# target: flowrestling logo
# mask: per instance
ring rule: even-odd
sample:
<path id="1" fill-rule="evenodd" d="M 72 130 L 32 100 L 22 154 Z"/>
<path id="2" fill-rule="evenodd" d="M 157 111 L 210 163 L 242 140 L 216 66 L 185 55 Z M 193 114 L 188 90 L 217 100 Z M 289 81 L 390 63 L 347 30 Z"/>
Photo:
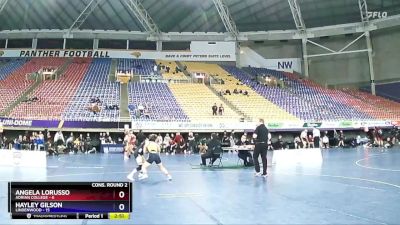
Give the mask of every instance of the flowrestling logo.
<path id="1" fill-rule="evenodd" d="M 368 14 L 367 15 L 368 19 L 377 19 L 386 18 L 388 17 L 388 13 L 384 11 L 383 12 L 381 11 L 370 11 L 366 13 Z"/>

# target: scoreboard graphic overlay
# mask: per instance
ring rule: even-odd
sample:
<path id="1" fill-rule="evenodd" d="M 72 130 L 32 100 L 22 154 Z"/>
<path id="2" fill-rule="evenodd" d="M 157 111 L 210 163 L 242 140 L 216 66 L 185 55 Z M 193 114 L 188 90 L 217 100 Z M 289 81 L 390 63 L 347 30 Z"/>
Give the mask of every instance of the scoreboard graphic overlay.
<path id="1" fill-rule="evenodd" d="M 11 219 L 129 219 L 132 208 L 132 183 L 128 182 L 9 182 L 9 198 L 8 211 L 11 215 Z"/>

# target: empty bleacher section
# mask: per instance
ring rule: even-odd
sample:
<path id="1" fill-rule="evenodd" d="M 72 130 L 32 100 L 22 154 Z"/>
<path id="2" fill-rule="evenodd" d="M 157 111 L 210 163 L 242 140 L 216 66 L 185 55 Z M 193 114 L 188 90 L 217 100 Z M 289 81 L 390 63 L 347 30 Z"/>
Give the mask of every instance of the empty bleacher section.
<path id="1" fill-rule="evenodd" d="M 166 69 L 163 69 L 162 72 L 162 77 L 165 79 L 170 80 L 168 79 L 177 80 L 186 80 L 189 78 L 181 71 L 180 70 L 176 71 L 176 68 L 180 68 L 179 67 L 175 61 L 168 61 L 160 60 L 156 60 L 157 65 L 167 66 L 170 68 L 168 72 Z"/>
<path id="2" fill-rule="evenodd" d="M 275 104 L 284 109 L 288 112 L 303 120 L 322 120 L 328 118 L 330 119 L 335 117 L 331 112 L 326 110 L 322 110 L 316 107 L 310 102 L 291 92 L 286 89 L 278 87 L 268 86 L 261 84 L 257 83 L 255 77 L 240 69 L 234 66 L 222 66 L 223 68 L 245 84 L 253 88 L 256 92 L 270 101 Z"/>
<path id="3" fill-rule="evenodd" d="M 22 58 L 12 58 L 14 59 L 8 58 L 10 59 L 0 59 L 0 80 L 4 80 L 7 76 L 13 72 L 27 62 L 28 59 Z"/>
<path id="4" fill-rule="evenodd" d="M 374 96 L 374 95 L 356 90 L 349 89 L 345 89 L 344 91 L 349 94 L 359 99 L 360 100 L 367 100 L 369 105 L 373 105 L 377 109 L 375 113 L 377 118 L 391 119 L 395 119 L 396 120 L 400 119 L 400 103 L 396 102 L 383 98 L 379 96 Z"/>
<path id="5" fill-rule="evenodd" d="M 17 118 L 35 119 L 52 120 L 61 119 L 61 116 L 67 106 L 72 99 L 87 70 L 90 60 L 86 59 L 76 58 L 65 70 L 65 71 L 58 79 L 52 80 L 44 80 L 31 95 L 30 98 L 36 97 L 39 99 L 34 102 L 23 102 L 14 108 L 10 114 L 10 117 Z"/>
<path id="6" fill-rule="evenodd" d="M 111 65 L 111 59 L 93 59 L 93 60 L 88 67 L 86 75 L 80 85 L 73 99 L 70 103 L 67 109 L 63 114 L 63 118 L 66 120 L 91 121 L 96 121 L 100 120 L 107 121 L 119 121 L 119 110 L 115 109 L 105 109 L 105 106 L 119 105 L 120 95 L 120 83 L 109 81 L 109 73 Z M 88 110 L 90 104 L 90 100 L 95 97 L 98 97 L 102 103 L 100 112 L 96 114 Z"/>
<path id="7" fill-rule="evenodd" d="M 26 75 L 38 71 L 42 68 L 48 66 L 54 67 L 58 67 L 62 65 L 66 60 L 62 58 L 34 58 L 32 59 L 15 70 L 9 75 L 2 80 L 0 80 L 0 112 L 4 110 L 8 106 L 12 104 L 20 95 L 24 93 L 26 89 L 35 82 L 31 80 L 26 80 Z"/>
<path id="8" fill-rule="evenodd" d="M 271 70 L 263 68 L 247 68 L 248 71 L 254 75 L 270 75 L 284 80 L 286 84 L 289 91 L 312 104 L 316 108 L 321 112 L 326 111 L 327 113 L 321 115 L 321 120 L 330 120 L 353 119 L 363 120 L 364 119 L 373 119 L 374 117 L 364 111 L 360 110 L 349 102 L 346 102 L 342 95 L 343 93 L 337 91 L 324 88 L 314 83 L 311 84 L 309 81 L 301 79 L 295 75 L 278 71 Z"/>
<path id="9" fill-rule="evenodd" d="M 133 119 L 141 120 L 170 121 L 188 121 L 188 117 L 179 105 L 167 84 L 163 83 L 155 83 L 135 82 L 129 84 L 129 107 L 131 115 Z M 143 113 L 139 113 L 139 105 L 142 105 L 145 109 Z"/>
<path id="10" fill-rule="evenodd" d="M 380 107 L 375 104 L 371 104 L 372 94 L 370 98 L 362 97 L 358 98 L 348 93 L 338 90 L 324 88 L 314 82 L 310 80 L 299 79 L 297 75 L 293 74 L 285 74 L 288 76 L 300 82 L 304 85 L 308 87 L 312 88 L 318 91 L 317 94 L 324 96 L 328 96 L 340 103 L 351 107 L 355 109 L 357 114 L 349 114 L 352 112 L 347 112 L 347 115 L 353 119 L 376 119 L 383 120 L 392 119 L 397 117 L 396 115 L 389 111 L 384 107 Z M 366 115 L 364 117 L 361 115 Z"/>
<path id="11" fill-rule="evenodd" d="M 204 72 L 208 74 L 213 76 L 215 80 L 223 80 L 223 84 L 212 85 L 216 90 L 224 92 L 224 91 L 229 90 L 232 94 L 234 89 L 236 89 L 248 92 L 248 95 L 239 94 L 223 95 L 227 100 L 240 111 L 245 112 L 245 115 L 251 118 L 254 122 L 259 118 L 264 118 L 270 121 L 280 121 L 285 120 L 298 121 L 299 119 L 284 110 L 266 99 L 257 93 L 245 84 L 239 84 L 239 80 L 238 80 L 223 69 L 219 65 L 213 64 L 200 63 L 190 62 L 184 62 L 189 72 Z"/>
<path id="12" fill-rule="evenodd" d="M 192 121 L 226 121 L 228 120 L 238 122 L 241 116 L 236 113 L 219 99 L 212 91 L 203 84 L 191 84 L 169 84 L 170 89 L 175 96 L 180 105 Z M 223 115 L 213 116 L 211 107 L 215 104 L 216 103 L 218 107 L 222 104 L 224 108 L 224 112 Z"/>
<path id="13" fill-rule="evenodd" d="M 377 84 L 375 88 L 376 88 L 376 95 L 383 96 L 381 97 L 387 98 L 400 103 L 400 82 L 392 82 L 394 83 Z M 362 88 L 362 90 L 369 92 L 371 91 L 370 88 L 370 87 L 366 88 Z"/>
<path id="14" fill-rule="evenodd" d="M 153 71 L 155 63 L 155 61 L 154 60 L 146 59 L 119 59 L 118 62 L 117 71 L 130 72 L 131 72 L 136 75 L 151 75 L 155 72 Z M 157 75 L 159 74 L 155 74 L 153 75 Z"/>

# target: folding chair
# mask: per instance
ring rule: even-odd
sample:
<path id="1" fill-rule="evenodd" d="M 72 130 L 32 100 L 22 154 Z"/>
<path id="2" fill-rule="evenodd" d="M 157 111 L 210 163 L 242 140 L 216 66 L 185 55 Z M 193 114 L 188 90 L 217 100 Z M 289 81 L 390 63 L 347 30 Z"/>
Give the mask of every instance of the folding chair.
<path id="1" fill-rule="evenodd" d="M 223 157 L 223 150 L 221 146 L 217 146 L 214 150 L 213 153 L 214 155 L 218 155 L 216 162 L 217 160 L 218 162 L 217 168 L 218 167 L 223 167 L 222 159 Z M 215 166 L 212 163 L 212 157 L 210 161 L 210 166 Z"/>

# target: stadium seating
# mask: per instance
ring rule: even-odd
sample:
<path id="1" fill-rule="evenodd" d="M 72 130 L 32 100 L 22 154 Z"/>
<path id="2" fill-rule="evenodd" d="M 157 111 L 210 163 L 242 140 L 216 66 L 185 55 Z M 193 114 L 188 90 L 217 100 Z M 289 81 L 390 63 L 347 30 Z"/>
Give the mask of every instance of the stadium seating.
<path id="1" fill-rule="evenodd" d="M 280 79 L 282 78 L 285 82 L 289 91 L 312 104 L 316 108 L 320 111 L 324 111 L 328 113 L 321 115 L 322 120 L 350 120 L 355 119 L 360 120 L 371 119 L 375 118 L 373 116 L 361 110 L 357 107 L 343 99 L 342 93 L 336 91 L 321 87 L 315 83 L 310 83 L 310 81 L 302 79 L 293 74 L 262 68 L 247 68 L 248 71 L 254 75 L 266 75 L 266 74 L 274 76 Z M 350 99 L 351 101 L 355 99 Z"/>
<path id="2" fill-rule="evenodd" d="M 168 121 L 188 121 L 188 118 L 179 105 L 171 91 L 166 83 L 155 83 L 135 82 L 129 84 L 129 107 L 130 113 L 133 119 L 138 120 Z M 141 104 L 146 107 L 149 111 L 149 117 L 147 118 L 143 115 L 140 116 L 136 114 L 139 104 Z"/>
<path id="3" fill-rule="evenodd" d="M 194 83 L 186 84 L 171 84 L 170 82 L 169 86 L 172 92 L 183 109 L 192 121 L 229 121 L 239 121 L 241 116 L 235 112 L 222 101 L 208 88 L 203 84 L 192 84 Z M 215 104 L 216 103 L 218 107 L 222 104 L 224 108 L 224 112 L 222 116 L 213 116 L 211 107 Z"/>
<path id="4" fill-rule="evenodd" d="M 348 117 L 345 119 L 357 119 L 361 120 L 370 119 L 377 119 L 384 120 L 396 118 L 397 116 L 391 112 L 386 108 L 384 106 L 380 107 L 376 104 L 371 104 L 372 96 L 360 96 L 356 97 L 349 93 L 344 92 L 340 90 L 336 90 L 324 88 L 314 82 L 310 80 L 300 79 L 295 74 L 286 73 L 287 76 L 291 77 L 291 79 L 296 80 L 300 82 L 304 85 L 317 91 L 316 94 L 323 96 L 327 96 L 331 98 L 335 101 L 341 104 L 337 106 L 343 105 L 343 104 L 355 109 L 357 114 L 351 114 L 351 111 L 343 112 L 337 111 L 340 113 L 347 113 Z M 354 92 L 355 94 L 359 92 Z"/>
<path id="5" fill-rule="evenodd" d="M 88 68 L 88 59 L 75 59 L 66 69 L 64 73 L 56 80 L 47 80 L 43 81 L 31 95 L 31 97 L 37 97 L 39 101 L 35 102 L 20 103 L 11 113 L 10 116 L 14 118 L 36 119 L 47 120 L 56 120 L 61 119 L 61 116 L 67 106 L 74 96 L 74 95 Z"/>
<path id="6" fill-rule="evenodd" d="M 376 94 L 385 98 L 387 98 L 397 102 L 400 102 L 400 91 L 399 93 L 400 87 L 400 82 L 393 82 L 395 83 L 377 84 L 375 88 L 376 92 Z M 361 89 L 367 92 L 371 92 L 370 87 L 366 87 L 368 88 L 363 88 Z"/>
<path id="7" fill-rule="evenodd" d="M 266 99 L 257 93 L 245 84 L 240 85 L 238 80 L 223 69 L 219 65 L 213 64 L 200 63 L 192 62 L 184 62 L 190 72 L 204 72 L 209 74 L 213 76 L 215 80 L 223 80 L 223 84 L 212 85 L 216 90 L 224 92 L 226 90 L 230 90 L 231 93 L 235 88 L 239 90 L 246 91 L 250 94 L 247 96 L 240 94 L 224 95 L 224 99 L 225 98 L 233 105 L 243 112 L 253 120 L 257 120 L 257 118 L 265 118 L 271 121 L 281 121 L 283 120 L 298 121 L 299 119 L 279 107 Z"/>
<path id="8" fill-rule="evenodd" d="M 118 121 L 120 117 L 120 111 L 115 109 L 111 110 L 109 109 L 105 110 L 105 106 L 119 105 L 120 101 L 120 84 L 116 82 L 112 82 L 108 80 L 111 66 L 111 59 L 93 59 L 87 71 L 86 75 L 80 85 L 78 90 L 75 95 L 75 96 L 69 105 L 67 110 L 63 113 L 63 117 L 65 120 L 84 121 Z M 88 110 L 90 99 L 97 96 L 102 102 L 102 108 L 100 112 L 96 114 Z"/>
<path id="9" fill-rule="evenodd" d="M 301 119 L 310 121 L 315 120 L 319 121 L 334 118 L 336 117 L 331 112 L 326 110 L 322 110 L 316 107 L 310 102 L 304 99 L 299 96 L 292 93 L 288 90 L 284 88 L 275 87 L 267 86 L 260 84 L 259 85 L 255 79 L 255 76 L 252 76 L 244 71 L 234 66 L 222 66 L 223 68 L 245 84 L 251 87 L 259 94 L 280 107 L 284 109 L 288 112 L 292 114 Z"/>
<path id="10" fill-rule="evenodd" d="M 133 71 L 133 74 L 140 75 L 150 75 L 154 73 L 153 71 L 154 69 L 155 62 L 154 60 L 146 59 L 119 59 L 118 62 L 117 71 L 129 72 Z M 156 74 L 154 75 L 158 75 L 160 74 Z"/>
<path id="11" fill-rule="evenodd" d="M 157 65 L 159 65 L 161 62 L 161 65 L 169 66 L 170 68 L 169 74 L 167 71 L 166 73 L 166 71 L 162 73 L 162 77 L 165 79 L 182 80 L 186 80 L 189 78 L 182 72 L 175 73 L 175 69 L 178 65 L 173 61 L 156 60 Z"/>
<path id="12" fill-rule="evenodd" d="M 0 59 L 0 80 L 3 80 L 10 74 L 20 67 L 28 61 L 28 59 L 24 58 L 16 58 L 14 59 Z"/>
<path id="13" fill-rule="evenodd" d="M 366 105 L 363 105 L 363 109 L 367 109 L 372 107 L 374 109 L 369 112 L 370 113 L 376 118 L 383 119 L 392 119 L 399 120 L 400 118 L 400 103 L 395 102 L 387 99 L 385 99 L 379 96 L 375 96 L 371 94 L 352 89 L 343 89 L 343 91 L 357 98 Z M 367 102 L 363 102 L 362 100 L 367 100 Z"/>
<path id="14" fill-rule="evenodd" d="M 39 71 L 41 68 L 46 66 L 57 67 L 61 66 L 65 62 L 65 58 L 34 58 L 29 61 L 21 66 L 6 77 L 2 80 L 0 80 L 0 111 L 2 111 L 8 106 L 16 100 L 27 88 L 33 84 L 33 80 L 26 80 L 26 74 L 27 74 Z"/>

